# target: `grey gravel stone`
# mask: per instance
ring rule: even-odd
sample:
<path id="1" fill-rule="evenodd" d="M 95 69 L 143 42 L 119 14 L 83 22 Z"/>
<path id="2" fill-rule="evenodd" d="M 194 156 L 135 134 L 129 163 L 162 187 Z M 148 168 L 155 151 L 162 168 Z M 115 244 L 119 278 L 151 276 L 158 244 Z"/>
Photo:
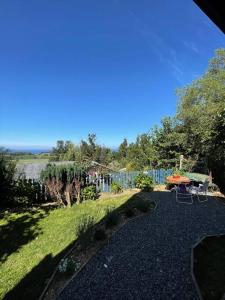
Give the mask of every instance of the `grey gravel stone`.
<path id="1" fill-rule="evenodd" d="M 154 192 L 151 196 L 157 203 L 156 210 L 141 217 L 134 219 L 121 228 L 109 241 L 109 243 L 100 250 L 83 269 L 77 276 L 73 278 L 60 294 L 57 300 L 76 299 L 145 299 L 168 300 L 172 299 L 179 300 L 194 300 L 199 298 L 196 288 L 191 275 L 191 248 L 198 240 L 206 235 L 225 233 L 225 206 L 210 196 L 208 201 L 199 203 L 196 199 L 192 205 L 176 203 L 174 194 L 167 192 Z M 106 258 L 113 257 L 109 262 Z M 107 269 L 103 266 L 107 263 Z"/>

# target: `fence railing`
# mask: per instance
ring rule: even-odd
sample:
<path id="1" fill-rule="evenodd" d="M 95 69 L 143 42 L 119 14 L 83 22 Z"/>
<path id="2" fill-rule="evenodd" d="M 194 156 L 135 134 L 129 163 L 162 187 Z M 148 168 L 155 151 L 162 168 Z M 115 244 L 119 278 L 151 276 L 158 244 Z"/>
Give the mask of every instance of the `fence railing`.
<path id="1" fill-rule="evenodd" d="M 96 185 L 98 191 L 103 192 L 111 192 L 111 186 L 112 182 L 116 182 L 120 184 L 124 189 L 133 188 L 135 187 L 135 180 L 136 176 L 141 172 L 137 171 L 133 171 L 131 172 L 117 172 L 105 175 L 97 175 L 99 176 L 88 175 L 85 179 L 85 184 L 89 184 L 91 183 Z M 44 202 L 49 200 L 48 192 L 46 186 L 42 183 L 34 179 L 33 180 L 29 179 L 19 180 L 23 183 L 21 187 L 22 187 L 21 193 L 23 194 L 25 192 L 32 196 L 33 200 L 37 202 Z M 153 170 L 145 171 L 144 173 L 152 177 L 154 183 L 159 184 L 165 184 L 165 178 L 173 173 L 171 169 L 159 169 L 157 170 Z"/>
<path id="2" fill-rule="evenodd" d="M 110 192 L 111 190 L 111 186 L 112 182 L 116 182 L 120 184 L 124 189 L 129 188 L 134 188 L 135 186 L 135 180 L 136 176 L 141 172 L 139 171 L 132 171 L 130 172 L 118 172 L 109 174 L 104 176 L 102 175 L 97 176 L 93 176 L 89 175 L 88 178 L 88 182 L 96 184 L 98 190 L 102 192 Z M 143 172 L 146 174 L 152 177 L 155 184 L 164 184 L 165 182 L 165 178 L 173 173 L 172 169 L 152 169 L 154 170 L 150 170 Z"/>

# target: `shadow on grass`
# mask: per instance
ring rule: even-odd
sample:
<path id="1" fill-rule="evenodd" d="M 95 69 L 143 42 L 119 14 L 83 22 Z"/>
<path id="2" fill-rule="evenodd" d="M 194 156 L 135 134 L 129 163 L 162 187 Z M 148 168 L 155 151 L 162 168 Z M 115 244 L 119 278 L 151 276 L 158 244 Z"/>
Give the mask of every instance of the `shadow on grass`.
<path id="1" fill-rule="evenodd" d="M 38 225 L 39 220 L 47 216 L 48 212 L 46 211 L 39 211 L 30 210 L 22 214 L 24 215 L 19 216 L 15 214 L 10 214 L 6 212 L 0 214 L 0 218 L 4 218 L 6 220 L 6 224 L 0 226 L 0 262 L 3 263 L 7 258 L 9 256 L 13 253 L 18 251 L 21 247 L 25 245 L 42 233 L 40 228 Z"/>
<path id="2" fill-rule="evenodd" d="M 40 263 L 36 266 L 10 291 L 6 295 L 4 299 L 14 299 L 18 300 L 27 299 L 37 299 L 39 298 L 47 283 L 47 281 L 51 276 L 57 266 L 59 262 L 65 255 L 74 245 L 77 240 L 75 240 L 58 254 L 58 255 L 54 257 L 50 254 L 46 255 Z M 90 244 L 91 239 L 93 244 L 94 242 L 91 238 L 93 237 L 96 226 L 100 225 L 104 223 L 106 219 L 105 216 L 101 221 L 79 238 L 78 242 L 82 245 L 82 249 L 87 248 Z M 139 195 L 141 192 L 130 197 L 127 202 L 121 205 L 121 206 L 114 210 L 114 212 L 119 214 L 129 207 L 133 207 L 136 201 L 140 200 Z M 28 242 L 32 235 L 33 239 L 38 232 L 30 232 L 31 236 L 25 241 Z M 26 235 L 26 230 L 21 232 Z M 12 231 L 16 229 L 14 225 Z M 16 248 L 18 249 L 18 245 Z"/>

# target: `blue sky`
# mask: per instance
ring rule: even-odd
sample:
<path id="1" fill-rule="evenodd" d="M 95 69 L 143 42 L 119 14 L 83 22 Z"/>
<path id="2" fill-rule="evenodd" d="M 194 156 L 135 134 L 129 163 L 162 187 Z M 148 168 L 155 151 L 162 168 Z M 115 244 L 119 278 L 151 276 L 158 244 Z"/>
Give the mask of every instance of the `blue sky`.
<path id="1" fill-rule="evenodd" d="M 174 115 L 176 108 L 177 100 L 174 89 L 186 85 L 203 73 L 216 48 L 225 47 L 224 35 L 191 0 L 149 0 L 127 0 L 65 1 L 57 0 L 19 1 L 0 1 L 0 144 L 7 146 L 53 146 L 58 138 L 77 142 L 91 132 L 96 133 L 99 143 L 109 146 L 117 146 L 125 136 L 130 141 L 135 140 L 137 134 L 146 132 L 155 124 L 160 124 L 160 119 L 166 115 Z"/>

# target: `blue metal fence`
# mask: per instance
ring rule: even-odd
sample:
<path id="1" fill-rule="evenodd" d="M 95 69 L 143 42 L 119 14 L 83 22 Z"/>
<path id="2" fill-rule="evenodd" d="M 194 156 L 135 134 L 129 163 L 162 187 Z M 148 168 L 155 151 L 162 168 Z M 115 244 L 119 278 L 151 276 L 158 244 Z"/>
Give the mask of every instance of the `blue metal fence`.
<path id="1" fill-rule="evenodd" d="M 111 190 L 111 186 L 112 182 L 116 182 L 120 184 L 123 188 L 127 189 L 128 188 L 133 188 L 135 187 L 135 183 L 134 183 L 136 176 L 141 172 L 137 171 L 133 171 L 131 172 L 119 172 L 113 173 L 103 176 L 100 175 L 96 177 L 94 176 L 89 176 L 89 177 L 88 181 L 96 184 L 98 190 L 102 192 L 110 192 Z M 152 169 L 154 170 L 150 170 L 143 172 L 146 174 L 152 177 L 155 184 L 164 184 L 165 182 L 165 178 L 173 173 L 172 169 Z"/>

